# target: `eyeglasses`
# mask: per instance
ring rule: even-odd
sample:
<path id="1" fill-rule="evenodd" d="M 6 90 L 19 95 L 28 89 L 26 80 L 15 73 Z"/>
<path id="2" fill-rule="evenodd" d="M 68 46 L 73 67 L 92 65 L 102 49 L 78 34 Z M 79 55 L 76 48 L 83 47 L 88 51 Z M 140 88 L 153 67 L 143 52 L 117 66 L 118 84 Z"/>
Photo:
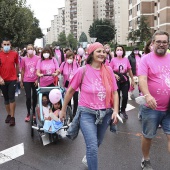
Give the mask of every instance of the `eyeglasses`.
<path id="1" fill-rule="evenodd" d="M 169 43 L 167 41 L 163 41 L 157 40 L 159 41 L 155 41 L 156 45 L 161 45 L 161 44 L 165 46 Z"/>
<path id="2" fill-rule="evenodd" d="M 9 46 L 11 44 L 2 44 L 5 46 Z"/>

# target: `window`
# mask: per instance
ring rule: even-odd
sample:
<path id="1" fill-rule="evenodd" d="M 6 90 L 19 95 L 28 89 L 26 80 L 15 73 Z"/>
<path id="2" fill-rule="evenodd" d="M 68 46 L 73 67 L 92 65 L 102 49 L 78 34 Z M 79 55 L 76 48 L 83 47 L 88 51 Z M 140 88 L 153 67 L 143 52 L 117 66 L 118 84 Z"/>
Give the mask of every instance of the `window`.
<path id="1" fill-rule="evenodd" d="M 133 9 L 129 10 L 129 15 L 132 15 L 132 10 Z"/>
<path id="2" fill-rule="evenodd" d="M 140 17 L 138 17 L 137 20 L 137 24 L 141 23 L 140 22 Z"/>
<path id="3" fill-rule="evenodd" d="M 154 16 L 154 20 L 157 20 L 157 16 Z"/>
<path id="4" fill-rule="evenodd" d="M 129 27 L 133 26 L 132 25 L 132 21 L 129 21 Z"/>
<path id="5" fill-rule="evenodd" d="M 137 7 L 137 11 L 141 10 L 140 9 L 140 4 L 138 4 Z"/>

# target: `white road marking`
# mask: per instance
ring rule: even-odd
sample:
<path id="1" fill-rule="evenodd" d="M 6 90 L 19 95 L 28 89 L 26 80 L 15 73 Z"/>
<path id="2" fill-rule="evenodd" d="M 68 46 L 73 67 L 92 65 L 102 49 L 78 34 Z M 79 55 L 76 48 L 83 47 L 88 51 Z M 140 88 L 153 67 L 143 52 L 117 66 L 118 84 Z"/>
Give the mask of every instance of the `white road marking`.
<path id="1" fill-rule="evenodd" d="M 127 104 L 126 111 L 129 111 L 135 109 L 135 107 L 129 104 Z"/>
<path id="2" fill-rule="evenodd" d="M 12 160 L 23 155 L 24 155 L 24 144 L 22 143 L 20 144 L 19 144 L 10 148 L 7 149 L 0 152 L 0 164 L 3 164 L 4 163 Z"/>

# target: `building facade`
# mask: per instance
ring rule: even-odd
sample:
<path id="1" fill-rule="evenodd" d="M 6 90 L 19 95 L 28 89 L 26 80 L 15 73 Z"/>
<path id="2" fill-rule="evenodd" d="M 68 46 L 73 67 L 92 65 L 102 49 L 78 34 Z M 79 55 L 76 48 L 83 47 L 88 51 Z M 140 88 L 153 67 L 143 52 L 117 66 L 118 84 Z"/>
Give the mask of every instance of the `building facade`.
<path id="1" fill-rule="evenodd" d="M 127 41 L 128 31 L 128 1 L 120 0 L 114 0 L 114 22 L 116 31 L 115 40 L 118 44 L 125 45 L 129 42 Z"/>
<path id="2" fill-rule="evenodd" d="M 161 30 L 166 31 L 170 33 L 170 0 L 129 0 L 129 11 L 128 9 L 129 15 L 129 31 L 133 29 L 134 30 L 138 29 L 138 27 L 140 19 L 141 16 L 145 16 L 147 19 L 148 24 L 149 22 L 149 27 L 151 28 L 151 32 L 153 33 L 157 30 Z"/>

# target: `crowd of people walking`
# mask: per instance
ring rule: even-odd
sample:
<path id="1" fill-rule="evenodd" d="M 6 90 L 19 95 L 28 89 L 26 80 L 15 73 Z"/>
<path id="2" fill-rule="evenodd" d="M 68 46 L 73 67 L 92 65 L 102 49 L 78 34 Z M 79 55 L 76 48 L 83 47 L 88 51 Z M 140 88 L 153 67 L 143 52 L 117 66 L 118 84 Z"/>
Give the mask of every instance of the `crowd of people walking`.
<path id="1" fill-rule="evenodd" d="M 67 104 L 72 108 L 74 118 L 73 123 L 77 121 L 79 126 L 77 130 L 81 129 L 86 145 L 86 153 L 82 162 L 87 165 L 89 170 L 98 170 L 98 148 L 101 144 L 108 126 L 115 126 L 118 122 L 118 116 L 122 116 L 124 120 L 128 120 L 128 114 L 126 111 L 128 100 L 129 89 L 133 90 L 136 85 L 133 77 L 138 77 L 139 81 L 138 90 L 141 97 L 146 103 L 139 106 L 139 117 L 142 122 L 142 152 L 143 154 L 141 164 L 142 169 L 147 170 L 152 170 L 149 153 L 153 137 L 154 137 L 160 124 L 168 140 L 168 150 L 170 153 L 170 113 L 169 109 L 170 93 L 170 53 L 168 53 L 169 41 L 169 34 L 163 31 L 156 31 L 151 39 L 147 43 L 141 55 L 138 47 L 134 47 L 130 55 L 126 56 L 125 48 L 121 45 L 117 45 L 112 52 L 109 44 L 103 44 L 96 42 L 92 44 L 88 44 L 86 49 L 80 48 L 75 50 L 68 48 L 62 49 L 58 44 L 54 48 L 48 47 L 40 48 L 36 48 L 31 43 L 21 50 L 12 49 L 12 41 L 6 38 L 2 40 L 0 55 L 0 86 L 7 114 L 5 121 L 11 126 L 15 126 L 15 109 L 16 105 L 15 101 L 16 91 L 19 95 L 20 87 L 25 89 L 26 102 L 25 122 L 30 122 L 30 114 L 36 115 L 37 97 L 37 93 L 36 89 L 39 87 L 48 87 L 61 86 L 66 89 L 66 93 L 61 111 L 58 115 L 61 121 L 66 117 Z M 45 96 L 46 101 L 49 97 Z"/>

